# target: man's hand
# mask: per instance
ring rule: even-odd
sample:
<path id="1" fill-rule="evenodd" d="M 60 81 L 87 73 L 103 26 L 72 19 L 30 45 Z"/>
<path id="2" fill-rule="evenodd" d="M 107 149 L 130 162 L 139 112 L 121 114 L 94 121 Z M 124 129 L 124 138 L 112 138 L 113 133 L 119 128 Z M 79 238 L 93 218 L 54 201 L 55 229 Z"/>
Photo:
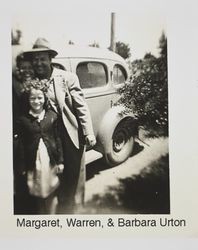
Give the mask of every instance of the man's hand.
<path id="1" fill-rule="evenodd" d="M 87 135 L 85 138 L 86 145 L 89 147 L 93 147 L 96 143 L 96 139 L 94 135 Z"/>
<path id="2" fill-rule="evenodd" d="M 62 174 L 64 169 L 64 165 L 62 164 L 57 165 L 54 169 L 55 173 L 59 175 L 60 174 Z"/>

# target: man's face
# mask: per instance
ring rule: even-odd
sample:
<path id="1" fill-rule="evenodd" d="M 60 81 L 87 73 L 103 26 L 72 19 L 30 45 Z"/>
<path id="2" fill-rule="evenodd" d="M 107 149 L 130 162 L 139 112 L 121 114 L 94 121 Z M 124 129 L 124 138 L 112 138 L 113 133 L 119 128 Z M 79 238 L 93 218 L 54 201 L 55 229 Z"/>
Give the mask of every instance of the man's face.
<path id="1" fill-rule="evenodd" d="M 36 76 L 37 76 L 42 79 L 47 78 L 49 78 L 51 74 L 51 60 L 50 56 L 48 52 L 34 52 L 33 55 L 32 59 L 32 63 Z"/>

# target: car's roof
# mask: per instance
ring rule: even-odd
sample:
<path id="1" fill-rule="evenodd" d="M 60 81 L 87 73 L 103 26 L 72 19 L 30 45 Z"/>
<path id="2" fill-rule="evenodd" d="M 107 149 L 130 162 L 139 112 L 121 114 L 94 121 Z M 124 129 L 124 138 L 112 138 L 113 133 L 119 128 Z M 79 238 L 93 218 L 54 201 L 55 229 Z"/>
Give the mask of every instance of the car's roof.
<path id="1" fill-rule="evenodd" d="M 124 65 L 126 65 L 126 63 L 124 59 L 119 55 L 118 54 L 107 49 L 91 47 L 87 46 L 81 47 L 83 46 L 71 45 L 67 45 L 64 47 L 59 48 L 57 49 L 56 47 L 56 52 L 57 50 L 58 54 L 55 58 L 55 62 L 57 58 L 82 58 L 101 59 L 110 60 L 122 63 Z M 13 59 L 12 60 L 13 68 L 15 68 L 15 64 L 16 64 L 15 60 L 17 55 L 22 52 L 28 50 L 28 49 L 21 45 L 15 45 L 17 46 L 12 46 L 12 55 Z"/>
<path id="2" fill-rule="evenodd" d="M 64 47 L 64 48 L 57 50 L 58 54 L 55 58 L 92 58 L 105 59 L 122 62 L 124 64 L 126 63 L 124 59 L 116 53 L 113 52 L 107 49 L 98 48 L 92 47 L 82 47 L 74 45 L 68 45 Z"/>

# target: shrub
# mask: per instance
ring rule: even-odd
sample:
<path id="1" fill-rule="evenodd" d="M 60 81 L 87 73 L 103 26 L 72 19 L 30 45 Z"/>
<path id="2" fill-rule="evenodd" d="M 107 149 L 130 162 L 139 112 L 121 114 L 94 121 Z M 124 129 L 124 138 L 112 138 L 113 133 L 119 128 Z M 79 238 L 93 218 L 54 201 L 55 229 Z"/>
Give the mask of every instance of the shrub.
<path id="1" fill-rule="evenodd" d="M 126 112 L 133 112 L 138 123 L 141 126 L 149 132 L 149 136 L 153 137 L 162 136 L 168 136 L 168 95 L 167 72 L 167 39 L 163 33 L 159 42 L 160 56 L 157 58 L 148 52 L 143 59 L 132 62 L 132 75 L 129 83 L 120 89 L 119 88 L 120 98 L 117 104 L 122 104 L 125 106 Z"/>

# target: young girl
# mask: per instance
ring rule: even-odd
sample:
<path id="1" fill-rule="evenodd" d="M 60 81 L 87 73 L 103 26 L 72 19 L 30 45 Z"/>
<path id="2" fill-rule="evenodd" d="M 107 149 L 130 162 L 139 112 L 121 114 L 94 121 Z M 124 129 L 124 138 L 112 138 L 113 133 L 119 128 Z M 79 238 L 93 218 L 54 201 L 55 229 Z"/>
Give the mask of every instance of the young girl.
<path id="1" fill-rule="evenodd" d="M 23 113 L 24 109 L 24 105 L 25 104 L 21 103 L 21 97 L 24 91 L 24 84 L 25 82 L 34 78 L 34 73 L 32 65 L 29 59 L 30 58 L 24 57 L 23 53 L 22 53 L 18 55 L 16 59 L 16 69 L 13 73 L 12 84 L 13 104 L 13 131 L 17 136 L 16 125 L 16 119 L 17 121 L 19 115 Z"/>
<path id="2" fill-rule="evenodd" d="M 59 185 L 59 179 L 58 175 L 62 173 L 63 169 L 63 157 L 61 140 L 58 133 L 59 127 L 59 120 L 57 115 L 53 110 L 49 109 L 47 98 L 45 92 L 47 90 L 47 86 L 45 80 L 40 81 L 36 79 L 37 80 L 30 80 L 26 85 L 24 93 L 24 97 L 28 105 L 28 109 L 24 116 L 20 117 L 19 121 L 21 144 L 20 154 L 22 170 L 26 177 L 28 190 L 36 205 L 36 211 L 32 213 L 45 214 L 52 214 L 56 213 L 57 199 L 56 192 Z"/>
<path id="3" fill-rule="evenodd" d="M 13 73 L 13 99 L 14 103 L 12 104 L 16 104 L 18 105 L 17 108 L 21 110 L 16 110 L 19 112 L 21 111 L 22 107 L 19 107 L 20 103 L 20 98 L 24 90 L 24 86 L 23 85 L 26 81 L 34 78 L 34 71 L 31 63 L 29 58 L 22 53 L 18 55 L 16 59 L 16 68 Z M 13 108 L 16 109 L 15 105 Z"/>

